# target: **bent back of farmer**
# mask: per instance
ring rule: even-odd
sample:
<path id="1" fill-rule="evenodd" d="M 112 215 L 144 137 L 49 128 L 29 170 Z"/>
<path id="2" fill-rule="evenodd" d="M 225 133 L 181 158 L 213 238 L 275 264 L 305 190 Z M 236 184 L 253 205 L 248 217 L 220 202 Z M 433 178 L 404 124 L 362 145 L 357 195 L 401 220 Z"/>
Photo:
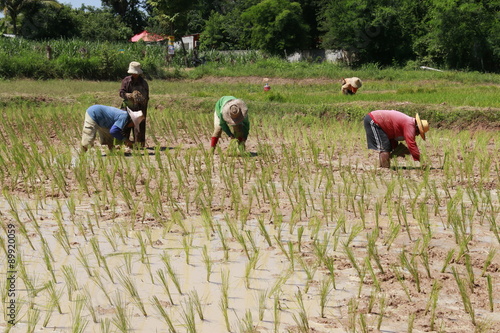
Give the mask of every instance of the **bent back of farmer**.
<path id="1" fill-rule="evenodd" d="M 250 128 L 250 123 L 248 117 L 248 109 L 246 105 L 242 100 L 232 96 L 222 96 L 216 103 L 214 113 L 214 131 L 211 140 L 211 147 L 214 149 L 223 132 L 227 134 L 232 139 L 236 139 L 240 142 L 240 147 L 244 149 L 246 140 L 247 140 Z"/>

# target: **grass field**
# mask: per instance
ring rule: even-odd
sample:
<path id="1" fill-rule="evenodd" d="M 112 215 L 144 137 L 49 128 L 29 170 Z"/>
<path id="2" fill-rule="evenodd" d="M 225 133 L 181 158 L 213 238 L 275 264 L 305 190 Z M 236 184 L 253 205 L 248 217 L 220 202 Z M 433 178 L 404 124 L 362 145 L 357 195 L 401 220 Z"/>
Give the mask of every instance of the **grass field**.
<path id="1" fill-rule="evenodd" d="M 147 148 L 126 153 L 123 148 L 111 152 L 98 145 L 83 156 L 78 152 L 85 109 L 94 103 L 119 106 L 118 82 L 0 80 L 0 101 L 4 116 L 0 128 L 0 178 L 2 186 L 0 213 L 2 223 L 0 285 L 4 321 L 0 321 L 0 330 L 14 332 L 153 332 L 495 332 L 500 320 L 500 227 L 500 158 L 500 110 L 498 77 L 442 73 L 398 73 L 386 72 L 368 74 L 357 96 L 341 96 L 339 82 L 330 78 L 270 77 L 271 91 L 263 92 L 263 77 L 256 69 L 254 77 L 205 76 L 173 81 L 150 80 L 151 99 L 148 113 Z M 365 114 L 376 109 L 395 109 L 413 116 L 417 112 L 431 123 L 426 142 L 416 139 L 428 169 L 408 158 L 393 159 L 391 171 L 377 168 L 378 156 L 367 149 L 362 120 Z M 224 137 L 213 155 L 209 149 L 214 104 L 222 95 L 233 95 L 247 101 L 252 126 L 247 144 L 248 155 L 243 155 Z"/>

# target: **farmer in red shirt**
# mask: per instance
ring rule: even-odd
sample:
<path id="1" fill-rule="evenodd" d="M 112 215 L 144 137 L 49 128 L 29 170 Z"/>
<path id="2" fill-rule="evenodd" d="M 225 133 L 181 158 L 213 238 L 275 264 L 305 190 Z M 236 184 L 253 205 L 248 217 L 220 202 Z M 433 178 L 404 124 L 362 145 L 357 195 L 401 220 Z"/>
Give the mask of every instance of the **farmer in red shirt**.
<path id="1" fill-rule="evenodd" d="M 401 112 L 393 110 L 377 110 L 369 113 L 364 119 L 364 125 L 366 133 L 368 148 L 379 151 L 380 167 L 386 168 L 390 168 L 391 151 L 396 156 L 404 156 L 410 153 L 415 161 L 420 161 L 420 152 L 415 141 L 416 136 L 419 135 L 425 140 L 425 134 L 429 129 L 429 123 L 425 120 L 421 120 L 417 112 L 415 119 Z M 398 141 L 402 141 L 406 141 L 407 147 L 400 143 L 398 146 Z"/>

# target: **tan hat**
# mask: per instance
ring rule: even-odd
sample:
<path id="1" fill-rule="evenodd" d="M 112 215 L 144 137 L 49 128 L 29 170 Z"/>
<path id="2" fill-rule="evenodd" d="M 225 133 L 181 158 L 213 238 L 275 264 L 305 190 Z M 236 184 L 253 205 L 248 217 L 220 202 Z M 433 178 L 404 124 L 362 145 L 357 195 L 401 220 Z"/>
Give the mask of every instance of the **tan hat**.
<path id="1" fill-rule="evenodd" d="M 238 99 L 234 99 L 229 101 L 223 106 L 222 111 L 222 116 L 224 120 L 225 120 L 227 124 L 232 126 L 237 125 L 243 122 L 243 121 L 247 115 L 248 109 L 246 105 L 242 100 Z"/>
<path id="2" fill-rule="evenodd" d="M 130 117 L 134 124 L 134 129 L 135 133 L 139 133 L 140 131 L 140 124 L 145 118 L 145 117 L 142 111 L 133 111 L 129 108 L 127 106 L 127 111 Z"/>
<path id="3" fill-rule="evenodd" d="M 425 140 L 425 133 L 429 131 L 429 125 L 427 120 L 421 120 L 418 113 L 417 113 L 415 118 L 416 118 L 417 125 L 419 129 L 419 132 L 423 140 Z"/>
<path id="4" fill-rule="evenodd" d="M 136 61 L 129 63 L 129 68 L 127 73 L 132 74 L 142 74 L 143 72 L 141 68 L 141 64 L 138 62 L 134 62 Z"/>
<path id="5" fill-rule="evenodd" d="M 361 87 L 362 85 L 362 81 L 357 77 L 354 77 L 345 79 L 346 81 L 346 83 L 348 83 L 353 87 L 357 89 Z"/>

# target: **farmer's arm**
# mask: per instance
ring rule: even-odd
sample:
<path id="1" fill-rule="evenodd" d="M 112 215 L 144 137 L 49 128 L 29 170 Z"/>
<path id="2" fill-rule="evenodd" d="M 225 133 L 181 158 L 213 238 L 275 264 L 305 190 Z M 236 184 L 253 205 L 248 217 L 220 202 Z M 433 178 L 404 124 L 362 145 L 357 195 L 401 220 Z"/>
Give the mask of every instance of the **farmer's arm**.
<path id="1" fill-rule="evenodd" d="M 233 137 L 234 136 L 229 128 L 228 124 L 222 119 L 220 121 L 220 125 L 222 129 L 229 137 Z"/>
<path id="2" fill-rule="evenodd" d="M 409 149 L 410 153 L 415 161 L 420 161 L 420 152 L 416 143 L 415 138 L 415 134 L 411 135 L 406 135 L 405 133 L 405 140 Z"/>
<path id="3" fill-rule="evenodd" d="M 115 125 L 113 125 L 110 130 L 110 134 L 116 139 L 121 141 L 125 139 L 121 128 Z"/>
<path id="4" fill-rule="evenodd" d="M 248 136 L 250 129 L 250 123 L 247 115 L 244 120 L 242 124 L 243 124 L 244 130 L 244 139 L 246 140 Z"/>
<path id="5" fill-rule="evenodd" d="M 126 93 L 130 93 L 129 89 L 130 83 L 130 77 L 127 77 L 122 80 L 121 87 L 119 93 L 120 97 L 127 100 Z"/>

